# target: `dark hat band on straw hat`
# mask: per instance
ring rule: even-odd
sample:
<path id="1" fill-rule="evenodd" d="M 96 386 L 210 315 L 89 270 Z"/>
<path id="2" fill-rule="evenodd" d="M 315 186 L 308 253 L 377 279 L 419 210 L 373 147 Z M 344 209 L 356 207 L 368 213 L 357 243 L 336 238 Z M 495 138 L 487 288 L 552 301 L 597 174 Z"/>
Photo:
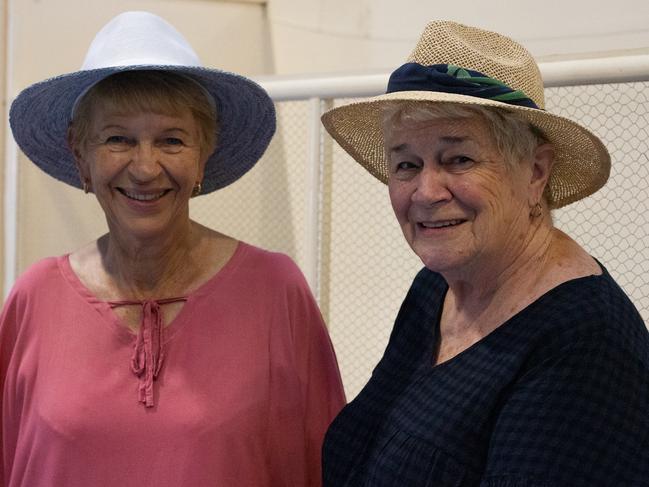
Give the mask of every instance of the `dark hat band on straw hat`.
<path id="1" fill-rule="evenodd" d="M 519 90 L 514 90 L 502 82 L 476 71 L 449 64 L 437 64 L 429 66 L 424 66 L 418 63 L 406 63 L 394 71 L 389 78 L 386 93 L 391 93 L 405 91 L 430 91 L 459 94 L 504 102 L 513 105 L 539 109 L 536 103 Z"/>

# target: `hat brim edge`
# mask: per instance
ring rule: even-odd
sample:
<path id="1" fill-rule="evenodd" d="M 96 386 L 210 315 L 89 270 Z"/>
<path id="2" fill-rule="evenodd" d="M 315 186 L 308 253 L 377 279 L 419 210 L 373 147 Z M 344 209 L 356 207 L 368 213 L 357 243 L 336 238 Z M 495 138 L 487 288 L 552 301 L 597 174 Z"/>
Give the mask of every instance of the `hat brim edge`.
<path id="1" fill-rule="evenodd" d="M 420 103 L 452 103 L 466 105 L 488 106 L 520 113 L 543 132 L 550 142 L 556 146 L 561 145 L 563 151 L 556 159 L 549 184 L 551 188 L 550 194 L 559 194 L 548 202 L 552 209 L 559 208 L 579 200 L 599 190 L 606 182 L 609 176 L 611 163 L 610 154 L 600 139 L 592 132 L 576 122 L 564 117 L 543 110 L 506 104 L 501 102 L 464 95 L 426 91 L 404 91 L 386 94 L 362 100 L 355 101 L 330 109 L 322 115 L 321 120 L 326 130 L 347 153 L 379 181 L 387 184 L 388 176 L 383 154 L 383 164 L 378 164 L 368 154 L 384 153 L 382 132 L 379 117 L 380 108 L 389 102 Z M 585 181 L 581 182 L 576 189 L 568 190 L 554 191 L 562 182 L 562 173 L 569 169 L 572 173 L 579 165 L 581 161 L 589 166 Z M 565 147 L 572 144 L 585 146 L 592 157 L 586 157 L 580 150 L 570 151 Z M 350 132 L 366 134 L 361 145 L 364 149 L 359 149 L 358 137 L 351 137 Z M 573 140 L 567 141 L 566 132 L 576 135 L 579 140 L 579 145 Z"/>
<path id="2" fill-rule="evenodd" d="M 252 168 L 265 152 L 276 129 L 274 104 L 264 89 L 251 79 L 225 71 L 197 66 L 159 65 L 142 64 L 133 66 L 119 66 L 78 71 L 61 75 L 32 84 L 23 90 L 13 101 L 10 109 L 9 120 L 14 139 L 24 154 L 42 170 L 56 179 L 77 188 L 81 187 L 73 156 L 66 143 L 66 136 L 73 104 L 77 97 L 92 85 L 113 74 L 124 71 L 145 70 L 159 70 L 177 72 L 190 76 L 200 82 L 214 98 L 220 113 L 221 132 L 216 151 L 208 158 L 202 195 L 226 186 L 237 180 Z M 244 108 L 246 113 L 239 113 Z"/>

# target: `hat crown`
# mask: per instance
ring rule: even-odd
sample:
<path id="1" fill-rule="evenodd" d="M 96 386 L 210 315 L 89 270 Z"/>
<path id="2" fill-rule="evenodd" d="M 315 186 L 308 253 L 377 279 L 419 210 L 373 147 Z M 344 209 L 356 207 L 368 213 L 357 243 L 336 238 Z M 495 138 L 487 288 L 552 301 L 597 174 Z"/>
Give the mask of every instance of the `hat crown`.
<path id="1" fill-rule="evenodd" d="M 500 34 L 449 21 L 433 21 L 428 24 L 407 61 L 427 66 L 438 64 L 452 64 L 462 68 L 476 71 L 502 82 L 512 89 L 521 91 L 543 110 L 545 106 L 544 99 L 543 81 L 537 65 L 531 54 L 522 46 L 513 40 Z"/>
<path id="2" fill-rule="evenodd" d="M 156 15 L 146 12 L 133 11 L 122 13 L 113 19 L 98 32 L 90 45 L 81 69 L 86 70 L 122 66 L 157 65 L 202 66 L 199 58 L 186 39 L 168 22 Z"/>

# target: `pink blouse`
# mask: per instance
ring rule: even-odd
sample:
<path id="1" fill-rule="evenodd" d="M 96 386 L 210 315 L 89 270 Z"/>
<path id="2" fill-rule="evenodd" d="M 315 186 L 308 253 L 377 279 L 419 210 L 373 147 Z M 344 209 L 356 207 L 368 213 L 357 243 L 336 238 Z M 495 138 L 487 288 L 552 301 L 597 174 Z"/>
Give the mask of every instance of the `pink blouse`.
<path id="1" fill-rule="evenodd" d="M 67 256 L 46 259 L 32 266 L 17 282 L 3 310 L 0 325 L 0 384 L 3 396 L 0 409 L 0 487 L 201 486 L 271 487 L 320 485 L 320 449 L 325 430 L 345 401 L 336 361 L 321 315 L 300 271 L 288 257 L 241 243 L 232 258 L 219 273 L 189 296 L 176 318 L 162 331 L 150 328 L 148 352 L 143 334 L 139 338 L 122 324 L 109 303 L 96 299 L 73 273 Z"/>

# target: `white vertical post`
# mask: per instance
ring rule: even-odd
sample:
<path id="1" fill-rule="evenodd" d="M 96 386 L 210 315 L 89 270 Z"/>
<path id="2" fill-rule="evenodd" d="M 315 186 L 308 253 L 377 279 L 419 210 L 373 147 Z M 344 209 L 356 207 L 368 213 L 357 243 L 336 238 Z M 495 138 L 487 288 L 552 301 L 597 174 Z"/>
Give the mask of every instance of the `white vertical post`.
<path id="1" fill-rule="evenodd" d="M 309 101 L 309 116 L 307 132 L 308 141 L 307 150 L 306 193 L 305 220 L 305 251 L 303 272 L 317 300 L 319 297 L 319 252 L 320 230 L 321 223 L 320 218 L 321 185 L 322 173 L 321 134 L 321 99 L 313 96 Z"/>
<path id="2" fill-rule="evenodd" d="M 16 145 L 12 137 L 7 135 L 5 139 L 4 193 L 4 209 L 3 213 L 4 223 L 4 260 L 3 265 L 4 271 L 3 290 L 5 299 L 13 285 L 16 276 L 17 242 L 17 194 L 18 174 L 17 170 L 18 162 L 18 153 Z M 11 131 L 7 129 L 7 134 Z"/>
<path id="3" fill-rule="evenodd" d="M 4 237 L 4 248 L 3 264 L 4 271 L 3 288 L 4 298 L 8 294 L 16 278 L 17 242 L 17 211 L 18 189 L 18 151 L 17 146 L 11 134 L 10 128 L 7 123 L 5 134 L 4 193 L 3 203 Z M 7 30 L 6 35 L 7 42 L 6 57 L 5 98 L 7 102 L 4 117 L 8 121 L 9 109 L 14 96 L 13 89 L 14 62 L 13 55 L 14 48 L 13 21 L 13 0 L 7 0 L 6 17 L 5 21 Z"/>

